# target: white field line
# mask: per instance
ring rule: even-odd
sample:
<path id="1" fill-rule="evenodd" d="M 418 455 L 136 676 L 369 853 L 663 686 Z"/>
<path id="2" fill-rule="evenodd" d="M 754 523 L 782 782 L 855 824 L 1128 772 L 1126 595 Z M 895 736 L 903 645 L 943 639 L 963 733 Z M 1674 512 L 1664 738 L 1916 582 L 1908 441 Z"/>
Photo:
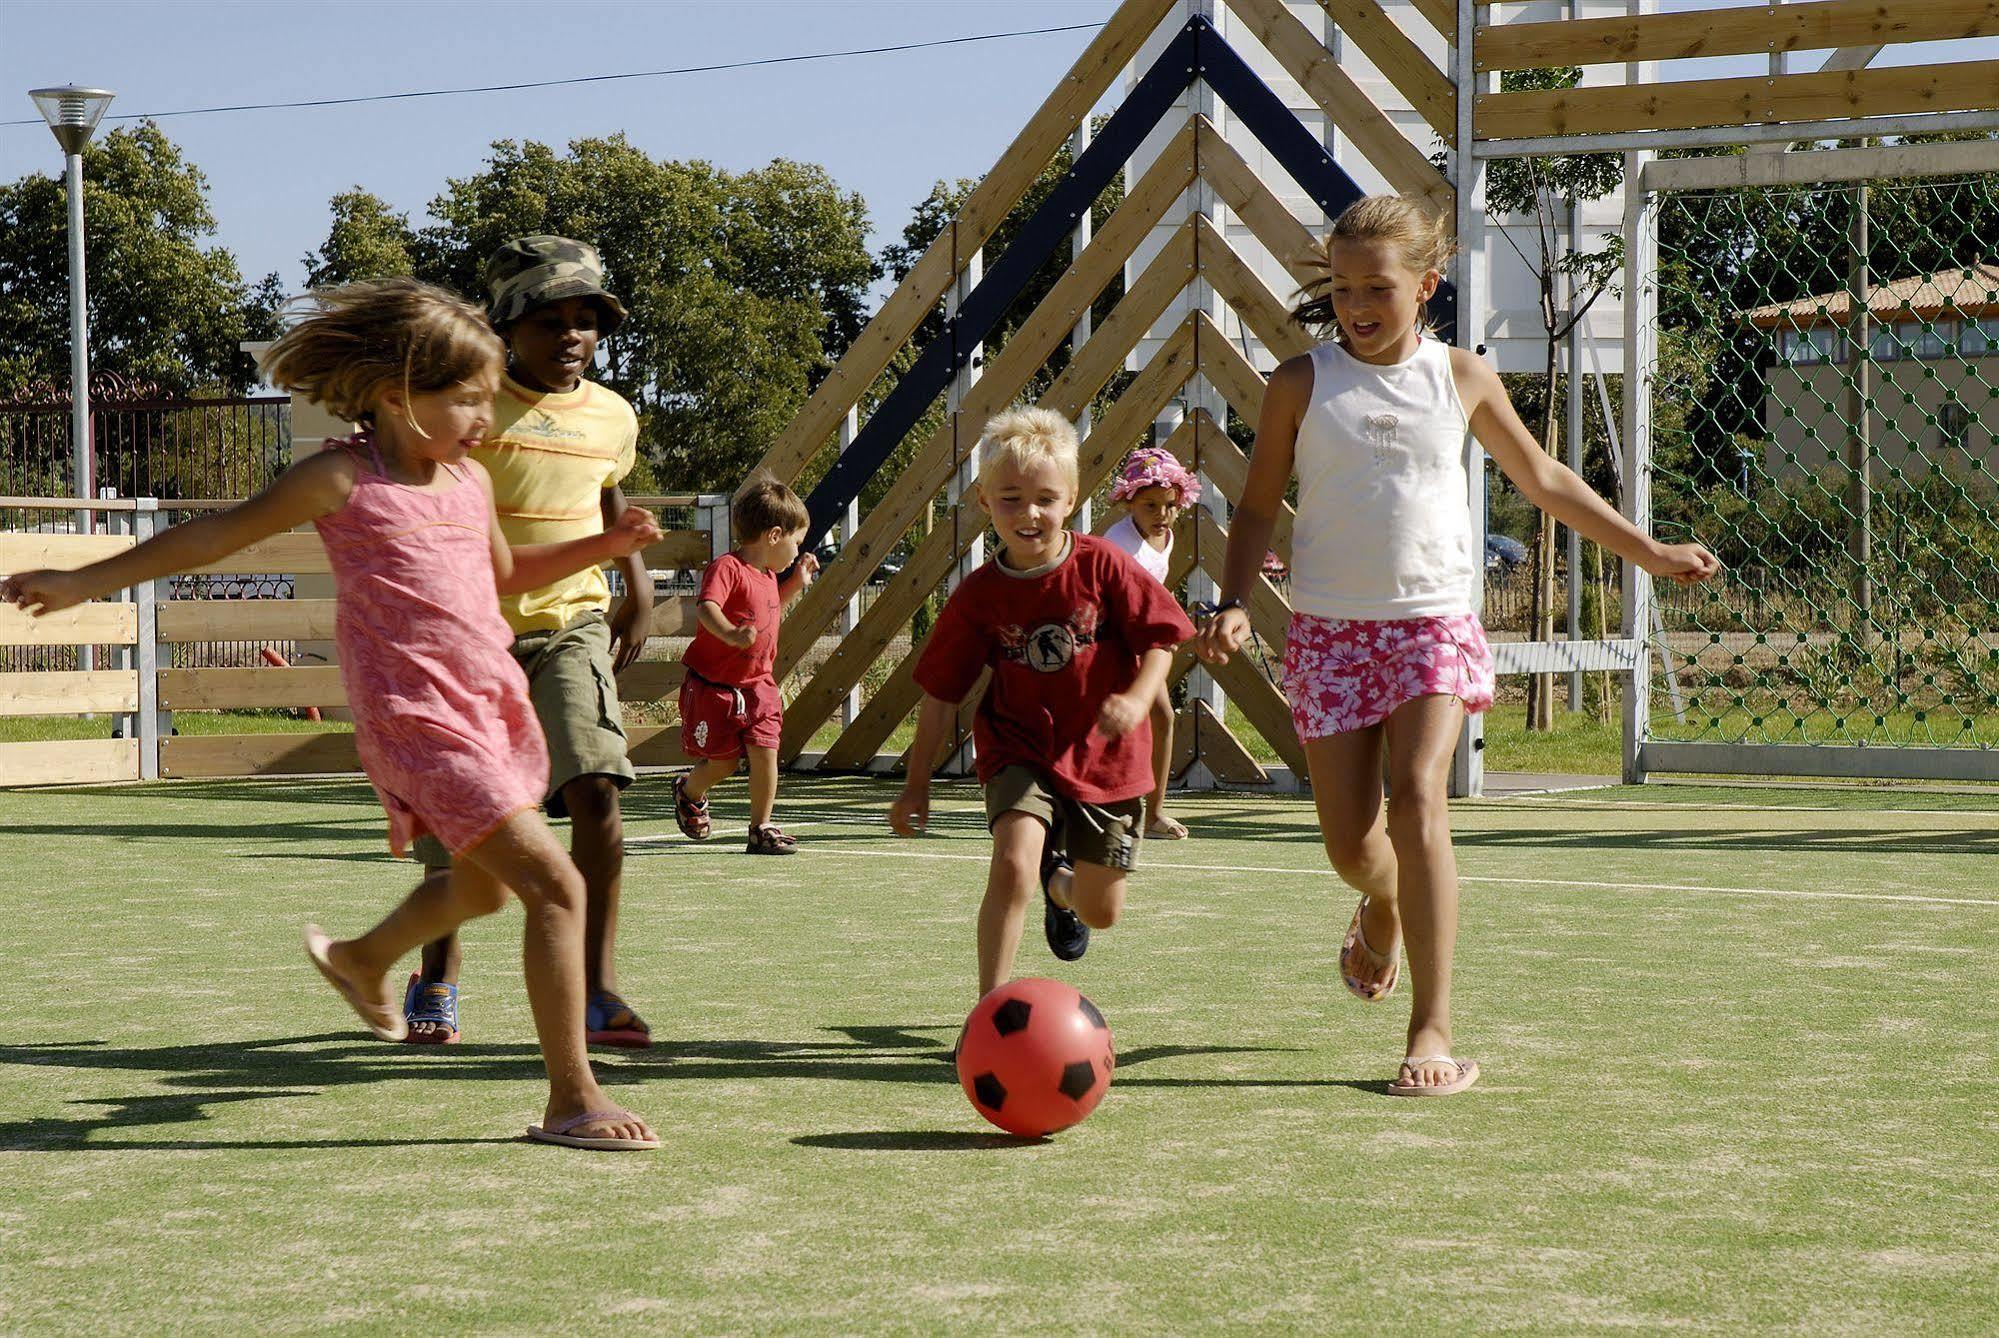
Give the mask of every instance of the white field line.
<path id="1" fill-rule="evenodd" d="M 1539 878 L 1461 875 L 1460 882 L 1628 891 L 1650 891 L 1758 897 L 1842 900 L 1999 908 L 1999 899 L 1955 898 L 1917 894 L 1863 893 L 1810 890 L 1597 881 Z M 1143 860 L 1139 870 L 1164 869 L 1183 871 L 1275 874 L 1317 878 L 1334 878 L 1332 870 L 1273 866 L 1206 865 Z M 893 858 L 987 863 L 989 856 L 909 850 L 850 850 L 813 847 L 809 853 L 818 858 Z"/>
<path id="2" fill-rule="evenodd" d="M 1623 800 L 1597 800 L 1562 798 L 1561 804 L 1568 806 L 1655 811 L 1710 811 L 1718 809 L 1733 812 L 1780 813 L 1850 813 L 1858 815 L 1875 815 L 1999 819 L 1999 809 L 1906 809 L 1858 808 L 1829 805 L 1754 805 L 1730 803 Z M 1561 791 L 1535 791 L 1510 796 L 1481 799 L 1477 803 L 1498 806 L 1554 798 L 1566 794 Z"/>

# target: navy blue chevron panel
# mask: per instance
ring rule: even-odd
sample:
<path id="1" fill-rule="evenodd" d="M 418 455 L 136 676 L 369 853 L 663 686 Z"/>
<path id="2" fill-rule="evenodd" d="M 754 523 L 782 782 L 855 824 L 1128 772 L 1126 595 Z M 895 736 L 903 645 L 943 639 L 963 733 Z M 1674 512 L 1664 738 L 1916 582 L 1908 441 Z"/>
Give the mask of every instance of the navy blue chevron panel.
<path id="1" fill-rule="evenodd" d="M 816 546 L 920 418 L 1045 263 L 1070 237 L 1076 224 L 1195 78 L 1202 78 L 1322 209 L 1333 215 L 1364 194 L 1352 179 L 1204 18 L 1195 16 L 1166 47 L 999 259 L 986 268 L 982 281 L 967 295 L 941 335 L 930 343 L 871 414 L 841 457 L 807 499 L 811 520 L 806 547 Z M 1446 284 L 1434 302 L 1446 335 L 1455 322 L 1456 298 Z"/>

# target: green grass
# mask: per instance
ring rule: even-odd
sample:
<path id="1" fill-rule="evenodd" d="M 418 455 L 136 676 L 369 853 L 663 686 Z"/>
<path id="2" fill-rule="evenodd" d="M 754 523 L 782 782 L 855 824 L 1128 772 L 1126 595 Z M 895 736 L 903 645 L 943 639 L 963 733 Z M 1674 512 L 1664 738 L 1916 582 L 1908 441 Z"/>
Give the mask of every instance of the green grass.
<path id="1" fill-rule="evenodd" d="M 1020 967 L 1074 980 L 1111 1018 L 1122 1060 L 1110 1095 L 1089 1122 L 1042 1145 L 989 1138 L 940 1057 L 972 999 L 972 923 L 986 850 L 971 789 L 940 787 L 933 837 L 898 843 L 881 826 L 891 785 L 787 781 L 779 812 L 806 844 L 793 861 L 740 855 L 741 788 L 717 796 L 719 839 L 697 847 L 673 834 L 667 786 L 651 778 L 630 791 L 621 984 L 656 1026 L 654 1050 L 599 1058 L 603 1081 L 666 1134 L 662 1154 L 590 1157 L 518 1142 L 543 1094 L 519 977 L 517 910 L 467 932 L 466 1044 L 436 1053 L 372 1044 L 301 959 L 301 920 L 351 932 L 374 920 L 412 879 L 386 858 L 371 793 L 355 782 L 235 782 L 0 794 L 13 862 L 0 933 L 0 1331 L 1016 1332 L 1584 1330 L 1978 1332 L 1999 1309 L 1991 964 L 1999 955 L 1999 806 L 1979 796 L 1666 789 L 1458 805 L 1455 815 L 1465 888 L 1457 996 L 1459 1048 L 1486 1066 L 1480 1087 L 1449 1102 L 1387 1099 L 1408 999 L 1364 1008 L 1339 989 L 1333 959 L 1352 900 L 1326 873 L 1307 803 L 1273 798 L 1186 799 L 1193 842 L 1147 845 L 1126 920 L 1072 968 L 1053 964 L 1030 926 Z"/>

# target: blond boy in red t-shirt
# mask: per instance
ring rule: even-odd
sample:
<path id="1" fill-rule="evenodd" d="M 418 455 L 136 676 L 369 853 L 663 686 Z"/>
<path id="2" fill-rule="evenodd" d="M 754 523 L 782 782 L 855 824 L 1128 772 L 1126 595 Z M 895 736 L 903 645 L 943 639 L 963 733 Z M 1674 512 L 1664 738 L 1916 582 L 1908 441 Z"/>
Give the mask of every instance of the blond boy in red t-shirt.
<path id="1" fill-rule="evenodd" d="M 925 693 L 904 789 L 890 810 L 891 827 L 905 837 L 927 824 L 930 777 L 958 707 L 989 666 L 993 674 L 974 718 L 974 742 L 994 846 L 978 926 L 980 996 L 1009 979 L 1032 891 L 1042 886 L 1045 935 L 1058 958 L 1075 961 L 1087 950 L 1090 930 L 1115 924 L 1143 832 L 1144 797 L 1153 788 L 1148 710 L 1164 685 L 1174 649 L 1194 628 L 1163 586 L 1113 543 L 1064 529 L 1079 497 L 1078 446 L 1073 425 L 1052 411 L 1022 408 L 991 419 L 983 434 L 978 496 L 1003 545 L 1000 554 L 959 583 L 924 646 L 914 677 Z"/>

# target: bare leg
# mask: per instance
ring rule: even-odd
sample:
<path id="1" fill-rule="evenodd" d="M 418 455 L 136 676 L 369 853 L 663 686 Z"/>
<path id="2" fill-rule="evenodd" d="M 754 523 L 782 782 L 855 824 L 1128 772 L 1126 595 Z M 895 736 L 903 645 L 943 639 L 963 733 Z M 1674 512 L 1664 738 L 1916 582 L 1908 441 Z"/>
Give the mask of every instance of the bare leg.
<path id="1" fill-rule="evenodd" d="M 1458 910 L 1458 879 L 1448 815 L 1448 772 L 1464 718 L 1463 705 L 1453 696 L 1429 696 L 1404 704 L 1386 723 L 1391 772 L 1387 826 L 1396 861 L 1399 903 L 1413 990 L 1407 1054 L 1424 1056 L 1451 1053 L 1451 983 Z M 1413 1081 L 1425 1085 L 1443 1084 L 1458 1076 L 1450 1067 L 1437 1064 L 1420 1066 Z"/>
<path id="2" fill-rule="evenodd" d="M 765 746 L 748 745 L 746 749 L 749 763 L 750 822 L 752 829 L 771 824 L 778 787 L 778 772 L 777 749 Z"/>
<path id="3" fill-rule="evenodd" d="M 1186 835 L 1185 827 L 1164 813 L 1172 762 L 1175 721 L 1169 686 L 1163 685 L 1150 710 L 1152 741 L 1152 761 L 1155 786 L 1146 799 L 1145 821 L 1148 834 L 1177 839 Z"/>
<path id="4" fill-rule="evenodd" d="M 978 920 L 979 993 L 981 997 L 1010 978 L 1028 907 L 1039 882 L 1040 861 L 1048 831 L 1039 819 L 1021 812 L 1002 813 L 993 826 L 993 846 L 988 881 Z"/>
<path id="5" fill-rule="evenodd" d="M 1122 910 L 1128 880 L 1124 871 L 1086 862 L 1077 862 L 1069 885 L 1067 900 L 1079 918 L 1092 929 L 1107 929 L 1116 924 Z"/>
<path id="6" fill-rule="evenodd" d="M 1377 963 L 1359 962 L 1356 976 L 1365 984 L 1378 987 L 1390 974 L 1401 931 L 1397 902 L 1397 856 L 1383 817 L 1382 762 L 1385 726 L 1310 740 L 1305 744 L 1313 794 L 1328 858 L 1343 881 L 1369 899 L 1361 924 L 1368 943 L 1388 960 Z"/>
<path id="7" fill-rule="evenodd" d="M 734 774 L 740 762 L 740 756 L 721 759 L 705 758 L 699 760 L 683 781 L 683 791 L 691 799 L 702 800 L 712 786 Z"/>
<path id="8" fill-rule="evenodd" d="M 614 951 L 624 854 L 619 789 L 614 781 L 599 774 L 574 779 L 562 787 L 562 797 L 572 821 L 572 858 L 585 883 L 584 959 L 587 991 L 616 990 Z"/>
<path id="9" fill-rule="evenodd" d="M 458 936 L 455 931 L 439 939 L 425 944 L 421 953 L 420 978 L 424 983 L 457 984 L 462 963 L 462 954 Z M 449 867 L 426 867 L 425 879 L 448 879 L 451 871 Z"/>

